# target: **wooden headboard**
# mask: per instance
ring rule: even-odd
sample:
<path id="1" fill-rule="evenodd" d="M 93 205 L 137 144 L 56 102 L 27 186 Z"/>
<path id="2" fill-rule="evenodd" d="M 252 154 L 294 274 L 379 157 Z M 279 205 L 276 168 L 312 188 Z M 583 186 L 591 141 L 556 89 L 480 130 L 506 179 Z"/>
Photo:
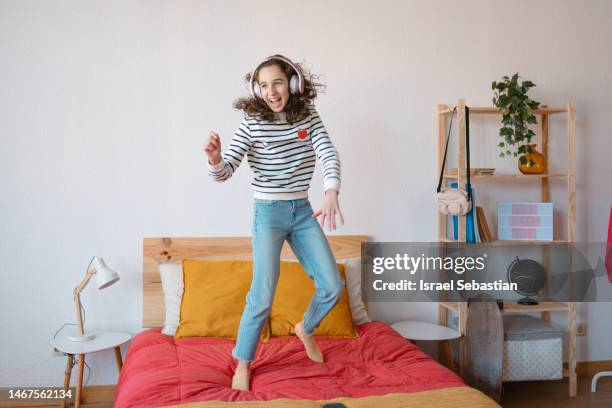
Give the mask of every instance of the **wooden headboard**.
<path id="1" fill-rule="evenodd" d="M 252 260 L 252 238 L 248 237 L 209 237 L 187 238 L 144 238 L 143 245 L 143 327 L 154 328 L 164 327 L 165 310 L 162 286 L 158 270 L 158 263 L 181 263 L 184 258 L 206 260 Z M 363 235 L 353 235 L 349 236 L 328 236 L 327 238 L 336 259 L 352 258 L 361 256 L 361 242 L 367 242 L 368 237 Z M 280 258 L 287 261 L 296 259 L 288 244 L 285 241 Z"/>

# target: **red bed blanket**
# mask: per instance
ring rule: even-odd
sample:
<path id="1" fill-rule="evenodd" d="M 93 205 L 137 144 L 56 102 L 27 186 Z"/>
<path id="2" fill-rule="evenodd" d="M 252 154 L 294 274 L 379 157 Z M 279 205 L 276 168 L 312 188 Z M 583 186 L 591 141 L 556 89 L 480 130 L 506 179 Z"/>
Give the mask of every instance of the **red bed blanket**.
<path id="1" fill-rule="evenodd" d="M 325 364 L 314 363 L 307 358 L 302 345 L 297 337 L 273 337 L 268 344 L 259 344 L 255 361 L 251 365 L 251 392 L 233 391 L 230 387 L 235 362 L 230 353 L 236 341 L 224 339 L 196 337 L 176 340 L 160 333 L 160 329 L 152 329 L 139 333 L 131 342 L 119 380 L 115 400 L 115 408 L 151 407 L 210 400 L 232 401 L 269 400 L 282 398 L 299 399 L 329 399 L 342 396 L 357 397 L 402 392 L 413 392 L 463 386 L 463 381 L 454 373 L 436 362 L 415 346 L 403 338 L 388 325 L 381 322 L 371 322 L 356 327 L 360 337 L 353 339 L 337 339 L 318 337 L 317 341 L 325 356 Z"/>

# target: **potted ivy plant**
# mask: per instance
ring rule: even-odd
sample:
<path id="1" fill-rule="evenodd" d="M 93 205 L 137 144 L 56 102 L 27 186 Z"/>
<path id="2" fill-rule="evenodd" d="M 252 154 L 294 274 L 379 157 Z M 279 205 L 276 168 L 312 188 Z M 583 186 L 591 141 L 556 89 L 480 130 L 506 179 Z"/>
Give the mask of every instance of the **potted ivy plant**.
<path id="1" fill-rule="evenodd" d="M 500 111 L 502 115 L 502 126 L 499 131 L 499 136 L 503 139 L 498 145 L 501 150 L 500 157 L 510 156 L 519 157 L 519 169 L 525 173 L 539 173 L 545 171 L 546 166 L 543 155 L 535 150 L 535 144 L 530 143 L 535 134 L 528 126 L 532 124 L 537 124 L 536 116 L 531 112 L 539 107 L 540 103 L 530 98 L 527 94 L 530 88 L 536 85 L 530 81 L 519 81 L 520 75 L 516 73 L 510 78 L 504 75 L 501 81 L 492 81 L 492 88 L 494 92 L 493 103 Z M 543 167 L 541 161 L 544 160 Z"/>

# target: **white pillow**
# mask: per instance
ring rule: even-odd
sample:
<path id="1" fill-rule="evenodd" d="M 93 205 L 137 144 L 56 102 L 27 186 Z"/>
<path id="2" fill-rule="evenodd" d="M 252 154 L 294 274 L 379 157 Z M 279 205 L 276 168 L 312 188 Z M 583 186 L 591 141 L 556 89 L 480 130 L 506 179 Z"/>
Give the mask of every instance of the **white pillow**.
<path id="1" fill-rule="evenodd" d="M 346 284 L 348 291 L 350 308 L 351 310 L 353 325 L 360 325 L 371 321 L 368 315 L 367 310 L 362 297 L 361 274 L 361 258 L 351 258 L 344 260 L 340 260 L 339 263 L 344 263 L 345 267 Z"/>
<path id="2" fill-rule="evenodd" d="M 164 295 L 165 309 L 165 319 L 164 326 L 161 332 L 166 335 L 174 336 L 179 325 L 180 317 L 180 307 L 184 285 L 183 278 L 182 263 L 161 263 L 157 266 L 161 278 Z"/>

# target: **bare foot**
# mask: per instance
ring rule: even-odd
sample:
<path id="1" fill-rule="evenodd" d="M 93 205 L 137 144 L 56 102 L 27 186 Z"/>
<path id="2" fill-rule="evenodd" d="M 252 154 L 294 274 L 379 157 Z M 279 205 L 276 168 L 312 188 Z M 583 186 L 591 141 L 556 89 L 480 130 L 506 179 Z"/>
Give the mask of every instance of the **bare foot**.
<path id="1" fill-rule="evenodd" d="M 238 366 L 235 371 L 234 375 L 232 379 L 232 389 L 244 391 L 249 391 L 250 373 L 250 369 L 241 367 Z"/>
<path id="2" fill-rule="evenodd" d="M 303 321 L 301 321 L 295 325 L 294 329 L 296 334 L 300 339 L 304 345 L 306 352 L 307 356 L 313 361 L 320 363 L 324 363 L 324 357 L 322 352 L 316 342 L 314 336 L 306 334 L 303 324 Z"/>

